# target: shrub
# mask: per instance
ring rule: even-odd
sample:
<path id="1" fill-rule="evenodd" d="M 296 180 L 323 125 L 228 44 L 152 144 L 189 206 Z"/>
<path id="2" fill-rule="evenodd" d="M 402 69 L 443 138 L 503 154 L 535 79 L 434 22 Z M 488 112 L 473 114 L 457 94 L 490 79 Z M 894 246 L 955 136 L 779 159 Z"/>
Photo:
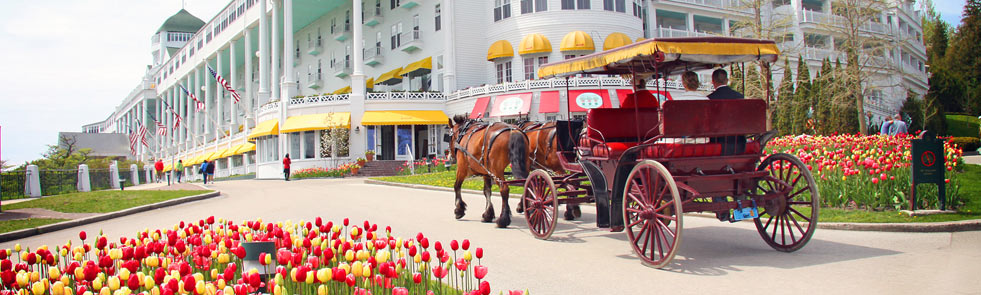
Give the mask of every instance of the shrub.
<path id="1" fill-rule="evenodd" d="M 950 139 L 950 143 L 955 145 L 966 151 L 974 151 L 981 147 L 981 139 L 974 137 L 954 137 Z"/>

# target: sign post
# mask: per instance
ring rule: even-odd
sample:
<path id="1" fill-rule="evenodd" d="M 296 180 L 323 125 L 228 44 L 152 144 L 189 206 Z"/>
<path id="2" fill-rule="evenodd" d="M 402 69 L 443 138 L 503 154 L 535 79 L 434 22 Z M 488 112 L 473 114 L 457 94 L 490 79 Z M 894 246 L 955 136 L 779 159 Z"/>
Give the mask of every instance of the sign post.
<path id="1" fill-rule="evenodd" d="M 936 184 L 938 187 L 938 198 L 941 210 L 946 210 L 945 185 L 945 174 L 944 141 L 936 138 L 932 132 L 926 131 L 919 136 L 911 141 L 912 171 L 912 179 L 910 203 L 910 211 L 916 210 L 916 193 L 917 185 L 926 183 L 931 184 Z"/>

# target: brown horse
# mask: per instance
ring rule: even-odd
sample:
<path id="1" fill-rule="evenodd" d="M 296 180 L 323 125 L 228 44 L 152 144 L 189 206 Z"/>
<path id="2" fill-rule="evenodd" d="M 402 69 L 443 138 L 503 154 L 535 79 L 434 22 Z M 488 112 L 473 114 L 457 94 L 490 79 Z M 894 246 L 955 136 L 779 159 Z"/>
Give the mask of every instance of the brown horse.
<path id="1" fill-rule="evenodd" d="M 492 222 L 495 214 L 491 199 L 492 179 L 499 186 L 502 199 L 502 211 L 497 220 L 497 226 L 503 228 L 508 226 L 511 221 L 511 214 L 508 202 L 509 187 L 505 182 L 505 169 L 510 165 L 514 176 L 519 179 L 527 178 L 528 169 L 528 139 L 516 126 L 504 123 L 488 123 L 468 119 L 462 116 L 457 116 L 449 121 L 452 132 L 450 144 L 453 156 L 457 163 L 457 170 L 454 188 L 456 205 L 455 216 L 458 220 L 465 215 L 466 203 L 462 200 L 461 193 L 462 184 L 467 177 L 473 175 L 483 176 L 484 182 L 483 190 L 486 200 L 486 209 L 482 216 L 482 222 Z"/>
<path id="2" fill-rule="evenodd" d="M 525 133 L 528 138 L 530 151 L 529 155 L 533 169 L 543 169 L 557 174 L 561 174 L 565 171 L 560 162 L 558 152 L 559 146 L 557 136 L 556 121 L 542 122 L 527 121 L 518 124 L 519 128 Z M 578 204 L 566 204 L 565 220 L 573 220 L 581 215 L 581 211 Z M 518 214 L 523 211 L 523 203 L 519 203 L 517 210 Z"/>

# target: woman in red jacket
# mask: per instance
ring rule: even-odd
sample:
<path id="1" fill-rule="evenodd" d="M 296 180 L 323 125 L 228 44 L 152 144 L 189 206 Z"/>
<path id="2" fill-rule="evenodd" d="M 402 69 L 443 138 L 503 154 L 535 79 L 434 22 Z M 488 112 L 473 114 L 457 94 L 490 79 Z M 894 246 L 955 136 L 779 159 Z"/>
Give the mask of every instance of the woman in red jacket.
<path id="1" fill-rule="evenodd" d="M 289 154 L 286 154 L 283 160 L 283 163 L 285 178 L 286 181 L 289 181 L 291 160 L 290 159 Z"/>

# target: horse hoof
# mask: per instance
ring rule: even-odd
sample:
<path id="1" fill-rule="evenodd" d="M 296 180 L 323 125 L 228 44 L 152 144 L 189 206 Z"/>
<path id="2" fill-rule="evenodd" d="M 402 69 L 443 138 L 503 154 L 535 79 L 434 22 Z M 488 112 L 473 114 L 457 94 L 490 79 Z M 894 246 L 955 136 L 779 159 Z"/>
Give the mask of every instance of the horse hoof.
<path id="1" fill-rule="evenodd" d="M 454 211 L 455 213 L 455 217 L 456 219 L 460 219 L 465 216 L 465 210 L 459 209 L 458 209 Z"/>
<path id="2" fill-rule="evenodd" d="M 482 217 L 482 222 L 487 223 L 493 222 L 494 218 L 494 214 L 493 213 L 487 214 L 489 213 L 485 213 Z"/>
<path id="3" fill-rule="evenodd" d="M 509 217 L 501 217 L 503 218 L 499 218 L 497 222 L 497 227 L 500 228 L 506 228 L 509 226 L 511 222 Z"/>
<path id="4" fill-rule="evenodd" d="M 576 218 L 580 218 L 582 214 L 581 211 L 580 206 L 577 205 L 573 207 L 573 214 L 575 217 Z"/>
<path id="5" fill-rule="evenodd" d="M 569 221 L 574 220 L 575 220 L 575 217 L 571 209 L 567 209 L 565 212 L 564 217 L 564 219 Z"/>
<path id="6" fill-rule="evenodd" d="M 524 210 L 523 206 L 519 205 L 516 209 L 516 212 L 519 213 L 523 213 L 524 211 Z"/>

